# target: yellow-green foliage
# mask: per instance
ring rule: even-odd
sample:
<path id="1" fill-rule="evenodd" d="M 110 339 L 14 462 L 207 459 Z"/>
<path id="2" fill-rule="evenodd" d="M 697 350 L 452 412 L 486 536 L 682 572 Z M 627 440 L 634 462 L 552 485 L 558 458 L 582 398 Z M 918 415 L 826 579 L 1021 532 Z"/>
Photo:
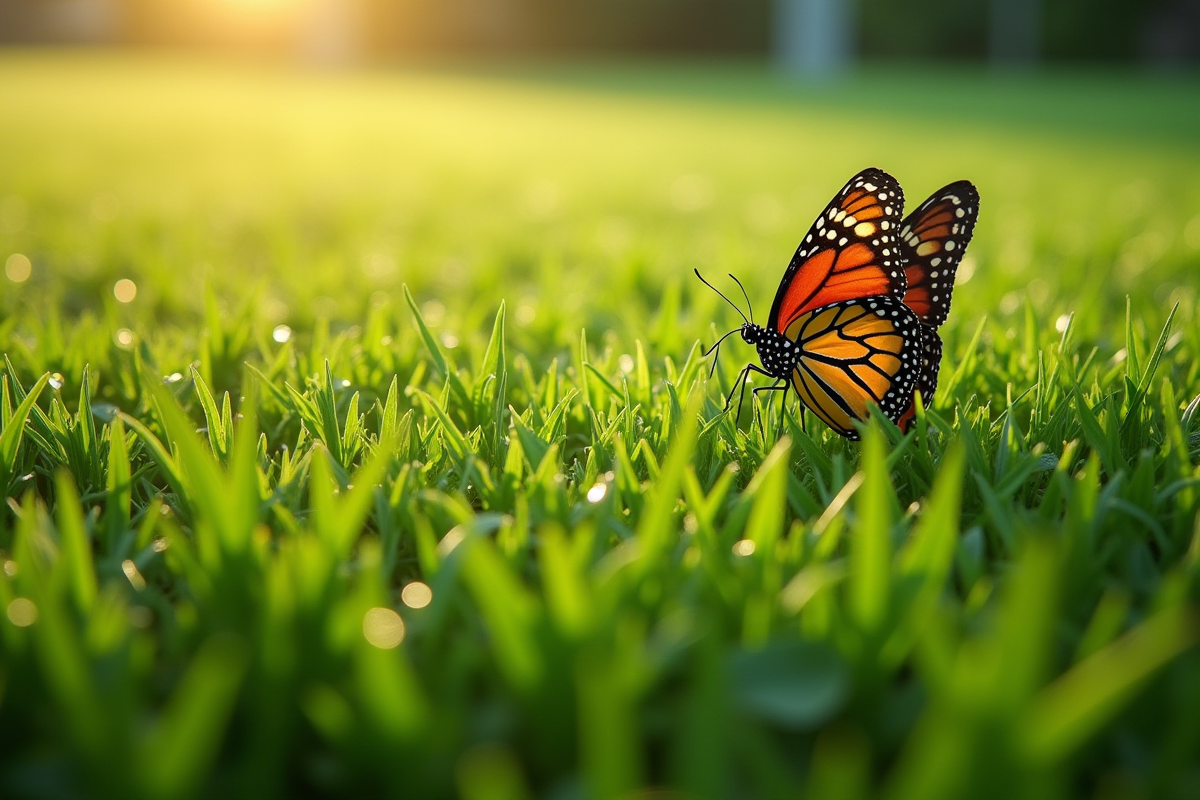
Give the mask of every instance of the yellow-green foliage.
<path id="1" fill-rule="evenodd" d="M 1195 653 L 1200 547 L 1200 106 L 1194 80 L 869 73 L 843 83 L 804 88 L 747 65 L 590 65 L 323 73 L 148 55 L 0 53 L 0 260 L 21 254 L 0 284 L 0 489 L 0 795 L 7 797 L 293 797 L 621 798 L 652 790 L 673 797 L 941 798 L 1192 797 L 1200 790 L 1200 661 Z M 913 203 L 954 178 L 975 180 L 983 197 L 981 222 L 955 292 L 938 397 L 909 437 L 876 420 L 859 446 L 775 405 L 736 422 L 720 406 L 747 348 L 731 339 L 712 380 L 701 349 L 739 320 L 689 274 L 740 275 L 762 319 L 790 252 L 822 205 L 850 174 L 872 164 L 897 174 Z"/>

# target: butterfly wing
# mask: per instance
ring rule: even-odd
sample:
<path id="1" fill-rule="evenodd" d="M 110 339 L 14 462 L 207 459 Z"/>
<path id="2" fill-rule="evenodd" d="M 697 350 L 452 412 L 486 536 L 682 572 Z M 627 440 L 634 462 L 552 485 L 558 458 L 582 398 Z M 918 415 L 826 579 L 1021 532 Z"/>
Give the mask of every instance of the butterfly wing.
<path id="1" fill-rule="evenodd" d="M 905 218 L 900 228 L 897 244 L 904 262 L 907 287 L 904 301 L 926 325 L 936 328 L 944 323 L 949 312 L 956 270 L 972 237 L 979 210 L 979 194 L 969 181 L 958 181 L 944 187 L 933 194 Z"/>
<path id="2" fill-rule="evenodd" d="M 921 364 L 916 386 L 916 390 L 920 393 L 923 403 L 927 407 L 931 404 L 938 384 L 938 372 L 942 355 L 942 341 L 935 328 L 920 323 L 921 353 Z M 909 406 L 896 424 L 906 433 L 915 417 L 915 400 Z"/>
<path id="3" fill-rule="evenodd" d="M 887 295 L 839 302 L 806 312 L 794 319 L 784 333 L 799 345 L 800 355 L 792 376 L 792 383 L 803 403 L 836 432 L 851 439 L 859 438 L 852 421 L 867 419 L 870 404 L 876 404 L 890 420 L 897 421 L 912 404 L 912 394 L 920 372 L 921 333 L 919 320 L 899 299 Z"/>
<path id="4" fill-rule="evenodd" d="M 904 296 L 906 280 L 900 253 L 896 248 L 896 236 L 903 211 L 903 193 L 896 179 L 879 169 L 870 168 L 853 177 L 831 201 L 802 240 L 783 277 L 772 306 L 768 327 L 782 333 L 810 311 L 835 303 L 881 295 Z"/>
<path id="5" fill-rule="evenodd" d="M 964 180 L 949 184 L 935 192 L 906 217 L 900 227 L 897 244 L 904 261 L 907 286 L 904 302 L 922 322 L 922 367 L 917 386 L 925 405 L 931 404 L 935 393 L 942 352 L 942 343 L 936 329 L 945 322 L 949 312 L 957 269 L 972 237 L 979 212 L 979 194 L 973 184 Z M 911 407 L 901 419 L 900 427 L 906 431 L 915 413 Z"/>

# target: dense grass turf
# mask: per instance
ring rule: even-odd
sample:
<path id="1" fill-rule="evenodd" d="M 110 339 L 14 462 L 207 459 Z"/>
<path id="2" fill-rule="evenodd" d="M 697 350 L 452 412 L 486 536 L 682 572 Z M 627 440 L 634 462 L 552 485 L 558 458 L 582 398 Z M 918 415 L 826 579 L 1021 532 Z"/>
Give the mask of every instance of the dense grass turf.
<path id="1" fill-rule="evenodd" d="M 0 54 L 0 238 L 3 371 L 0 540 L 0 793 L 5 797 L 279 797 L 311 795 L 495 798 L 737 797 L 904 798 L 1196 797 L 1200 790 L 1200 621 L 1200 326 L 1200 115 L 1195 81 L 872 74 L 835 87 L 799 88 L 740 66 L 404 71 L 335 76 L 139 56 Z M 731 343 L 712 382 L 699 349 L 737 321 L 689 272 L 738 273 L 763 316 L 781 270 L 814 214 L 851 173 L 871 164 L 893 171 L 914 201 L 951 179 L 971 177 L 983 193 L 982 220 L 956 290 L 937 402 L 910 437 L 874 424 L 861 447 L 763 408 L 768 437 L 720 412 L 721 395 L 749 349 Z"/>

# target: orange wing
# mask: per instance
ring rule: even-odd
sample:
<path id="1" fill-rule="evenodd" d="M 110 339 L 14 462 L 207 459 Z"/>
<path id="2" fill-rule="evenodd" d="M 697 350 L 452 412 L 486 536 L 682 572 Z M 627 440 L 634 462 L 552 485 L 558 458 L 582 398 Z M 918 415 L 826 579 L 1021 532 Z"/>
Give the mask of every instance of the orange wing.
<path id="1" fill-rule="evenodd" d="M 904 301 L 926 325 L 937 327 L 944 323 L 949 312 L 954 281 L 958 265 L 972 237 L 979 210 L 979 194 L 969 181 L 958 181 L 942 188 L 929 197 L 902 222 L 897 246 L 904 260 L 907 285 Z"/>
<path id="2" fill-rule="evenodd" d="M 935 192 L 906 217 L 901 226 L 897 244 L 904 261 L 908 288 L 903 300 L 922 322 L 922 365 L 917 387 L 926 406 L 931 406 L 935 394 L 942 352 L 942 343 L 936 329 L 945 322 L 949 313 L 957 268 L 971 240 L 979 211 L 979 193 L 970 182 L 963 180 L 948 185 Z M 900 421 L 900 427 L 907 431 L 914 416 L 914 408 L 908 408 Z"/>
<path id="3" fill-rule="evenodd" d="M 841 302 L 807 312 L 793 320 L 784 333 L 799 345 L 801 354 L 792 376 L 792 383 L 803 403 L 836 432 L 851 439 L 859 438 L 852 421 L 867 419 L 869 405 L 877 405 L 890 420 L 897 421 L 912 405 L 912 395 L 920 370 L 921 333 L 918 318 L 898 299 L 888 295 Z"/>
<path id="4" fill-rule="evenodd" d="M 832 200 L 805 236 L 787 268 L 774 300 L 768 326 L 782 333 L 807 312 L 833 303 L 882 295 L 904 296 L 906 281 L 895 237 L 903 211 L 903 193 L 896 179 L 879 169 L 870 168 L 853 177 Z"/>

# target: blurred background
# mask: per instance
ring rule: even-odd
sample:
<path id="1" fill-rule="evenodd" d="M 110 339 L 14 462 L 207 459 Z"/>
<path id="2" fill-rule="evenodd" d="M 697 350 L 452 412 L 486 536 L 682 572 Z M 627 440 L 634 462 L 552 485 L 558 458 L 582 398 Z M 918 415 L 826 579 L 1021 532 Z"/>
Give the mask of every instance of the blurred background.
<path id="1" fill-rule="evenodd" d="M 706 322 L 722 312 L 687 291 L 693 268 L 739 273 L 755 297 L 767 297 L 812 215 L 848 176 L 872 163 L 895 173 L 915 200 L 954 178 L 971 177 L 987 205 L 971 253 L 982 265 L 974 286 L 956 295 L 956 318 L 1017 314 L 1026 299 L 1040 316 L 1086 311 L 1076 323 L 1099 333 L 1133 290 L 1133 303 L 1154 310 L 1194 294 L 1191 266 L 1200 247 L 1200 0 L 586 0 L 0 0 L 0 258 L 14 258 L 0 310 L 10 314 L 100 315 L 124 328 L 163 331 L 168 320 L 186 340 L 211 288 L 223 308 L 240 308 L 252 279 L 264 325 L 354 324 L 370 304 L 396 299 L 401 283 L 446 305 L 446 327 L 485 325 L 502 297 L 526 307 L 531 355 L 552 357 L 586 325 L 644 339 L 663 302 L 680 297 Z M 124 279 L 139 286 L 136 302 L 112 301 L 112 286 Z M 1099 269 L 1113 280 L 1079 284 Z M 475 289 L 470 303 L 455 293 L 465 284 Z M 552 286 L 560 303 L 536 302 Z"/>
<path id="2" fill-rule="evenodd" d="M 1184 553 L 1180 511 L 1195 495 L 1174 448 L 1156 451 L 1109 423 L 1172 310 L 1178 308 L 1162 351 L 1163 409 L 1200 394 L 1200 0 L 104 0 L 0 0 L 0 349 L 25 387 L 47 372 L 70 414 L 86 380 L 96 418 L 121 410 L 149 422 L 152 382 L 170 386 L 202 426 L 190 367 L 215 391 L 241 396 L 248 362 L 276 388 L 260 394 L 272 454 L 309 448 L 279 386 L 338 379 L 340 409 L 360 396 L 374 426 L 392 378 L 438 394 L 445 379 L 427 355 L 428 342 L 486 392 L 492 325 L 504 300 L 509 402 L 522 411 L 581 386 L 587 404 L 639 404 L 624 419 L 667 429 L 663 381 L 740 319 L 692 275 L 739 275 L 760 319 L 803 232 L 846 178 L 871 165 L 897 176 L 912 207 L 942 184 L 969 177 L 982 194 L 980 225 L 956 276 L 939 399 L 962 430 L 991 430 L 996 478 L 1018 505 L 1041 491 L 1002 477 L 1046 462 L 1010 443 L 1010 421 L 1035 404 L 1052 453 L 1059 453 L 1071 408 L 1053 386 L 1065 372 L 1121 440 L 1134 477 L 1107 483 L 1096 525 L 1066 529 L 1101 552 L 1060 579 L 1038 566 L 1028 587 L 995 640 L 964 638 L 960 654 L 877 680 L 871 650 L 825 599 L 787 635 L 822 636 L 851 653 L 858 688 L 828 740 L 826 786 L 860 786 L 895 763 L 909 738 L 928 743 L 928 775 L 964 774 L 985 790 L 945 793 L 957 797 L 1058 797 L 1050 785 L 1075 798 L 1198 798 L 1196 673 L 1179 672 L 1071 762 L 1016 775 L 994 720 L 1018 720 L 1022 750 L 1030 705 L 1010 701 L 1041 664 L 1088 652 L 1181 586 L 1165 553 Z M 601 623 L 604 659 L 544 637 L 542 604 L 479 591 L 477 606 L 511 610 L 521 665 L 510 691 L 504 658 L 448 568 L 426 623 L 391 598 L 410 626 L 404 644 L 429 698 L 431 729 L 412 734 L 393 672 L 374 672 L 380 645 L 353 635 L 360 594 L 327 604 L 347 583 L 285 582 L 214 571 L 207 601 L 177 601 L 198 586 L 140 532 L 138 564 L 108 551 L 104 586 L 138 591 L 127 635 L 115 600 L 82 628 L 78 674 L 58 667 L 49 645 L 5 661 L 0 723 L 0 797 L 75 797 L 57 765 L 73 763 L 72 725 L 115 718 L 142 732 L 206 632 L 230 626 L 254 645 L 253 667 L 223 747 L 178 745 L 189 758 L 145 758 L 121 737 L 90 762 L 117 787 L 175 763 L 181 776 L 214 773 L 205 796 L 328 796 L 362 772 L 399 787 L 417 763 L 445 787 L 477 743 L 504 742 L 542 797 L 577 798 L 587 769 L 612 785 L 640 785 L 643 742 L 651 779 L 675 756 L 663 721 L 688 708 L 680 771 L 718 796 L 725 760 L 775 779 L 764 743 L 805 761 L 811 735 L 725 725 L 721 656 L 765 637 L 781 572 L 751 560 L 721 542 L 678 585 L 631 579 Z M 991 587 L 1006 580 L 1011 524 L 1007 508 L 966 531 L 955 561 L 964 602 L 937 629 L 973 632 L 994 616 Z M 404 491 L 403 521 L 429 513 L 440 536 L 464 503 L 438 465 L 451 460 L 415 395 L 402 397 L 429 447 L 420 491 Z M 506 519 L 575 512 L 596 473 L 564 483 L 540 467 L 525 504 L 499 507 Z M 576 399 L 563 464 L 593 464 L 588 412 Z M 579 767 L 570 698 L 577 679 L 599 756 Z M 731 338 L 713 380 L 725 388 L 752 351 Z M 501 591 L 533 574 L 532 546 L 519 544 Z M 95 674 L 103 691 L 53 694 L 58 676 Z M 469 431 L 489 395 L 463 390 L 474 402 L 451 401 Z M 417 570 L 407 521 L 396 522 L 405 552 L 393 578 Z M 1062 586 L 1064 615 L 1044 610 L 1038 584 Z M 303 479 L 288 478 L 289 520 L 302 519 Z M 526 664 L 544 664 L 545 692 L 526 692 Z M 356 566 L 327 574 L 375 592 Z M 1096 467 L 1074 496 L 1096 506 Z M 75 476 L 89 505 L 106 480 Z M 926 707 L 940 739 L 911 732 Z M 157 491 L 138 467 L 139 508 Z M 607 557 L 595 572 L 598 598 L 611 574 Z M 721 631 L 720 648 L 695 653 L 710 631 Z M 675 669 L 707 665 L 684 685 Z M 811 797 L 854 796 L 824 787 Z"/>
<path id="3" fill-rule="evenodd" d="M 816 73 L 830 72 L 860 59 L 959 59 L 1010 65 L 1069 62 L 1145 63 L 1161 66 L 1195 64 L 1200 57 L 1200 0 L 914 0 L 900 4 L 878 0 L 438 0 L 4 0 L 0 0 L 0 42 L 191 47 L 291 54 L 322 63 L 345 63 L 419 53 L 519 54 L 546 53 L 735 54 L 773 58 L 794 69 Z"/>

